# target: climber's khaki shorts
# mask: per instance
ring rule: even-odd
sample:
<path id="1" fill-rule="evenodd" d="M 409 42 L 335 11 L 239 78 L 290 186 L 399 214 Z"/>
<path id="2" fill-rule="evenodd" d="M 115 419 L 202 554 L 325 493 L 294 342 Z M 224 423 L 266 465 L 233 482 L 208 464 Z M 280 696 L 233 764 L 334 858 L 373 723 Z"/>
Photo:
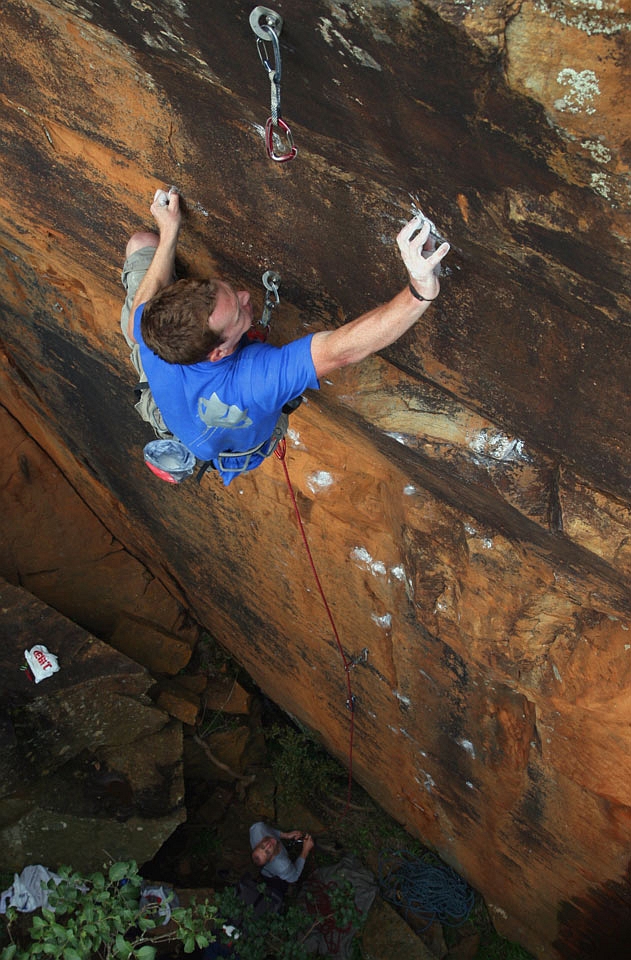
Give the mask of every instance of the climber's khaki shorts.
<path id="1" fill-rule="evenodd" d="M 121 314 L 121 326 L 122 332 L 130 348 L 134 348 L 134 343 L 128 338 L 128 325 L 132 303 L 139 286 L 143 279 L 153 259 L 157 247 L 145 247 L 138 250 L 125 260 L 121 276 L 121 280 L 127 295 Z"/>
<path id="2" fill-rule="evenodd" d="M 121 313 L 121 330 L 126 341 L 131 350 L 130 359 L 138 375 L 138 384 L 136 391 L 138 398 L 135 408 L 141 418 L 150 424 L 158 438 L 169 438 L 173 437 L 166 424 L 150 390 L 141 360 L 138 344 L 129 338 L 128 329 L 131 308 L 136 292 L 152 261 L 156 250 L 156 247 L 142 247 L 125 260 L 121 276 L 121 280 L 126 292 L 126 298 Z"/>

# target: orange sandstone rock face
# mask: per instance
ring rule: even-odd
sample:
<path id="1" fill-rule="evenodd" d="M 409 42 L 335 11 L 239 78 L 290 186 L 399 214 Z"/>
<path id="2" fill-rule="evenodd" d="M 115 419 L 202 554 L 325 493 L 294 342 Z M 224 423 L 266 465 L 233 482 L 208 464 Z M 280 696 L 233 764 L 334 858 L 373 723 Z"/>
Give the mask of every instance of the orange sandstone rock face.
<path id="1" fill-rule="evenodd" d="M 135 558 L 131 556 L 92 512 L 41 448 L 31 440 L 13 417 L 0 407 L 0 433 L 4 455 L 0 464 L 0 481 L 3 509 L 0 515 L 0 577 L 22 587 L 78 624 L 98 636 L 154 673 L 175 674 L 187 666 L 200 631 L 189 622 L 181 603 Z"/>
<path id="2" fill-rule="evenodd" d="M 356 778 L 411 831 L 435 846 L 488 900 L 499 928 L 543 957 L 586 957 L 606 929 L 620 938 L 624 920 L 614 907 L 628 896 L 631 615 L 628 582 L 630 420 L 627 115 L 629 25 L 616 4 L 355 2 L 297 1 L 283 9 L 283 110 L 300 152 L 290 164 L 271 164 L 261 141 L 270 92 L 244 6 L 188 2 L 113 5 L 95 0 L 4 0 L 1 89 L 3 189 L 0 193 L 2 402 L 51 457 L 114 536 L 151 569 L 242 662 L 271 697 L 314 728 L 341 758 L 348 753 L 345 675 L 295 522 L 280 463 L 273 461 L 224 490 L 212 476 L 174 489 L 156 481 L 142 465 L 140 450 L 149 437 L 131 407 L 133 376 L 118 329 L 120 263 L 128 234 L 151 223 L 147 207 L 156 186 L 175 182 L 187 200 L 180 255 L 191 274 L 214 271 L 257 292 L 262 270 L 275 266 L 283 276 L 275 342 L 343 322 L 395 292 L 405 279 L 391 241 L 415 194 L 453 246 L 441 297 L 416 329 L 379 357 L 335 375 L 292 417 L 287 459 L 310 543 L 347 655 L 369 654 L 351 675 L 356 702 Z"/>

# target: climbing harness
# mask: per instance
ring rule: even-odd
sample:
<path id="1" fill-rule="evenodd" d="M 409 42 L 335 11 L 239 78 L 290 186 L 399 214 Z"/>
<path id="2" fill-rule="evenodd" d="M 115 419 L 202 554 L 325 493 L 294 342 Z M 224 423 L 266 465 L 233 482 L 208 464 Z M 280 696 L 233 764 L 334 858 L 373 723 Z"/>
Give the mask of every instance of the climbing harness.
<path id="1" fill-rule="evenodd" d="M 432 862 L 418 858 L 408 851 L 398 850 L 379 858 L 379 881 L 382 897 L 402 911 L 406 920 L 413 918 L 426 923 L 424 929 L 428 929 L 435 920 L 447 926 L 459 926 L 467 920 L 475 902 L 474 890 L 453 869 L 434 858 Z"/>
<path id="2" fill-rule="evenodd" d="M 276 450 L 286 432 L 288 424 L 288 414 L 283 410 L 270 437 L 254 447 L 244 451 L 228 451 L 219 453 L 216 458 L 223 473 L 232 473 L 235 477 L 242 474 L 248 470 L 253 456 L 260 455 L 265 459 L 271 456 Z M 209 468 L 213 467 L 213 461 L 204 461 L 201 466 L 195 481 L 199 484 L 203 476 Z M 242 457 L 246 460 L 235 465 L 231 465 L 230 460 L 237 460 L 242 461 Z"/>
<path id="3" fill-rule="evenodd" d="M 290 128 L 281 116 L 281 87 L 282 67 L 279 38 L 283 23 L 282 17 L 274 11 L 264 6 L 256 6 L 250 15 L 249 22 L 257 38 L 256 42 L 259 58 L 270 79 L 271 114 L 265 125 L 265 143 L 269 158 L 278 162 L 285 162 L 294 158 L 297 153 Z M 273 64 L 272 66 L 266 43 L 270 41 L 273 52 Z M 286 141 L 286 149 L 283 145 L 283 136 Z M 276 152 L 277 148 L 281 151 L 285 152 Z"/>
<path id="4" fill-rule="evenodd" d="M 350 713 L 349 728 L 349 752 L 347 794 L 346 804 L 340 819 L 344 818 L 350 808 L 353 777 L 353 754 L 356 699 L 352 691 L 350 672 L 358 662 L 367 659 L 367 648 L 354 660 L 347 657 L 342 646 L 338 631 L 318 574 L 308 541 L 286 462 L 286 441 L 284 437 L 275 449 L 275 457 L 281 461 L 288 489 L 301 535 L 316 584 L 331 626 L 332 630 L 345 672 L 347 692 L 346 706 Z"/>

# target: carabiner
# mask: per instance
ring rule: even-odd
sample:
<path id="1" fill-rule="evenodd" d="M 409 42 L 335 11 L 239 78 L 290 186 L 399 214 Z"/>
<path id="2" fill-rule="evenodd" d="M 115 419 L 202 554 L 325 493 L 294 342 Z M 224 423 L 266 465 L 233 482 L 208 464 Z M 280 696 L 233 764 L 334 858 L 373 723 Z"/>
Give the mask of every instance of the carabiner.
<path id="1" fill-rule="evenodd" d="M 297 147 L 294 146 L 293 137 L 289 127 L 281 117 L 279 116 L 275 125 L 273 118 L 269 117 L 266 123 L 265 132 L 265 142 L 268 155 L 273 161 L 282 162 L 288 161 L 294 158 L 297 154 Z M 289 152 L 282 154 L 276 154 L 274 150 L 274 134 L 278 128 L 285 134 L 289 148 Z"/>
<path id="2" fill-rule="evenodd" d="M 271 25 L 263 25 L 265 30 L 272 45 L 274 58 L 274 74 L 275 82 L 280 84 L 282 72 L 282 64 L 280 46 L 278 35 Z M 264 67 L 268 73 L 272 73 L 267 52 L 266 41 L 258 37 L 257 42 L 257 47 L 260 59 Z"/>
<path id="3" fill-rule="evenodd" d="M 274 83 L 280 83 L 280 76 L 277 69 L 277 63 L 276 59 L 274 68 L 272 68 L 268 55 L 268 53 L 265 41 L 257 38 L 257 49 L 260 60 L 267 74 Z"/>

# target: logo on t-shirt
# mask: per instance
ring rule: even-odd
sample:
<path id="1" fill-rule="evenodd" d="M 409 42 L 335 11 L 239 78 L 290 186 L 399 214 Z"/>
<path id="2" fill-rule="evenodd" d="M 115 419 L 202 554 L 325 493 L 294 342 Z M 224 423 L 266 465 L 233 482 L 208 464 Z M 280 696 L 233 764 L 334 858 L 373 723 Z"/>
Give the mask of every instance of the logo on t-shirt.
<path id="1" fill-rule="evenodd" d="M 253 421 L 249 418 L 247 409 L 241 410 L 237 405 L 228 405 L 221 401 L 214 391 L 210 398 L 200 397 L 198 401 L 198 415 L 200 419 L 207 427 L 227 429 L 240 429 L 250 427 Z"/>

